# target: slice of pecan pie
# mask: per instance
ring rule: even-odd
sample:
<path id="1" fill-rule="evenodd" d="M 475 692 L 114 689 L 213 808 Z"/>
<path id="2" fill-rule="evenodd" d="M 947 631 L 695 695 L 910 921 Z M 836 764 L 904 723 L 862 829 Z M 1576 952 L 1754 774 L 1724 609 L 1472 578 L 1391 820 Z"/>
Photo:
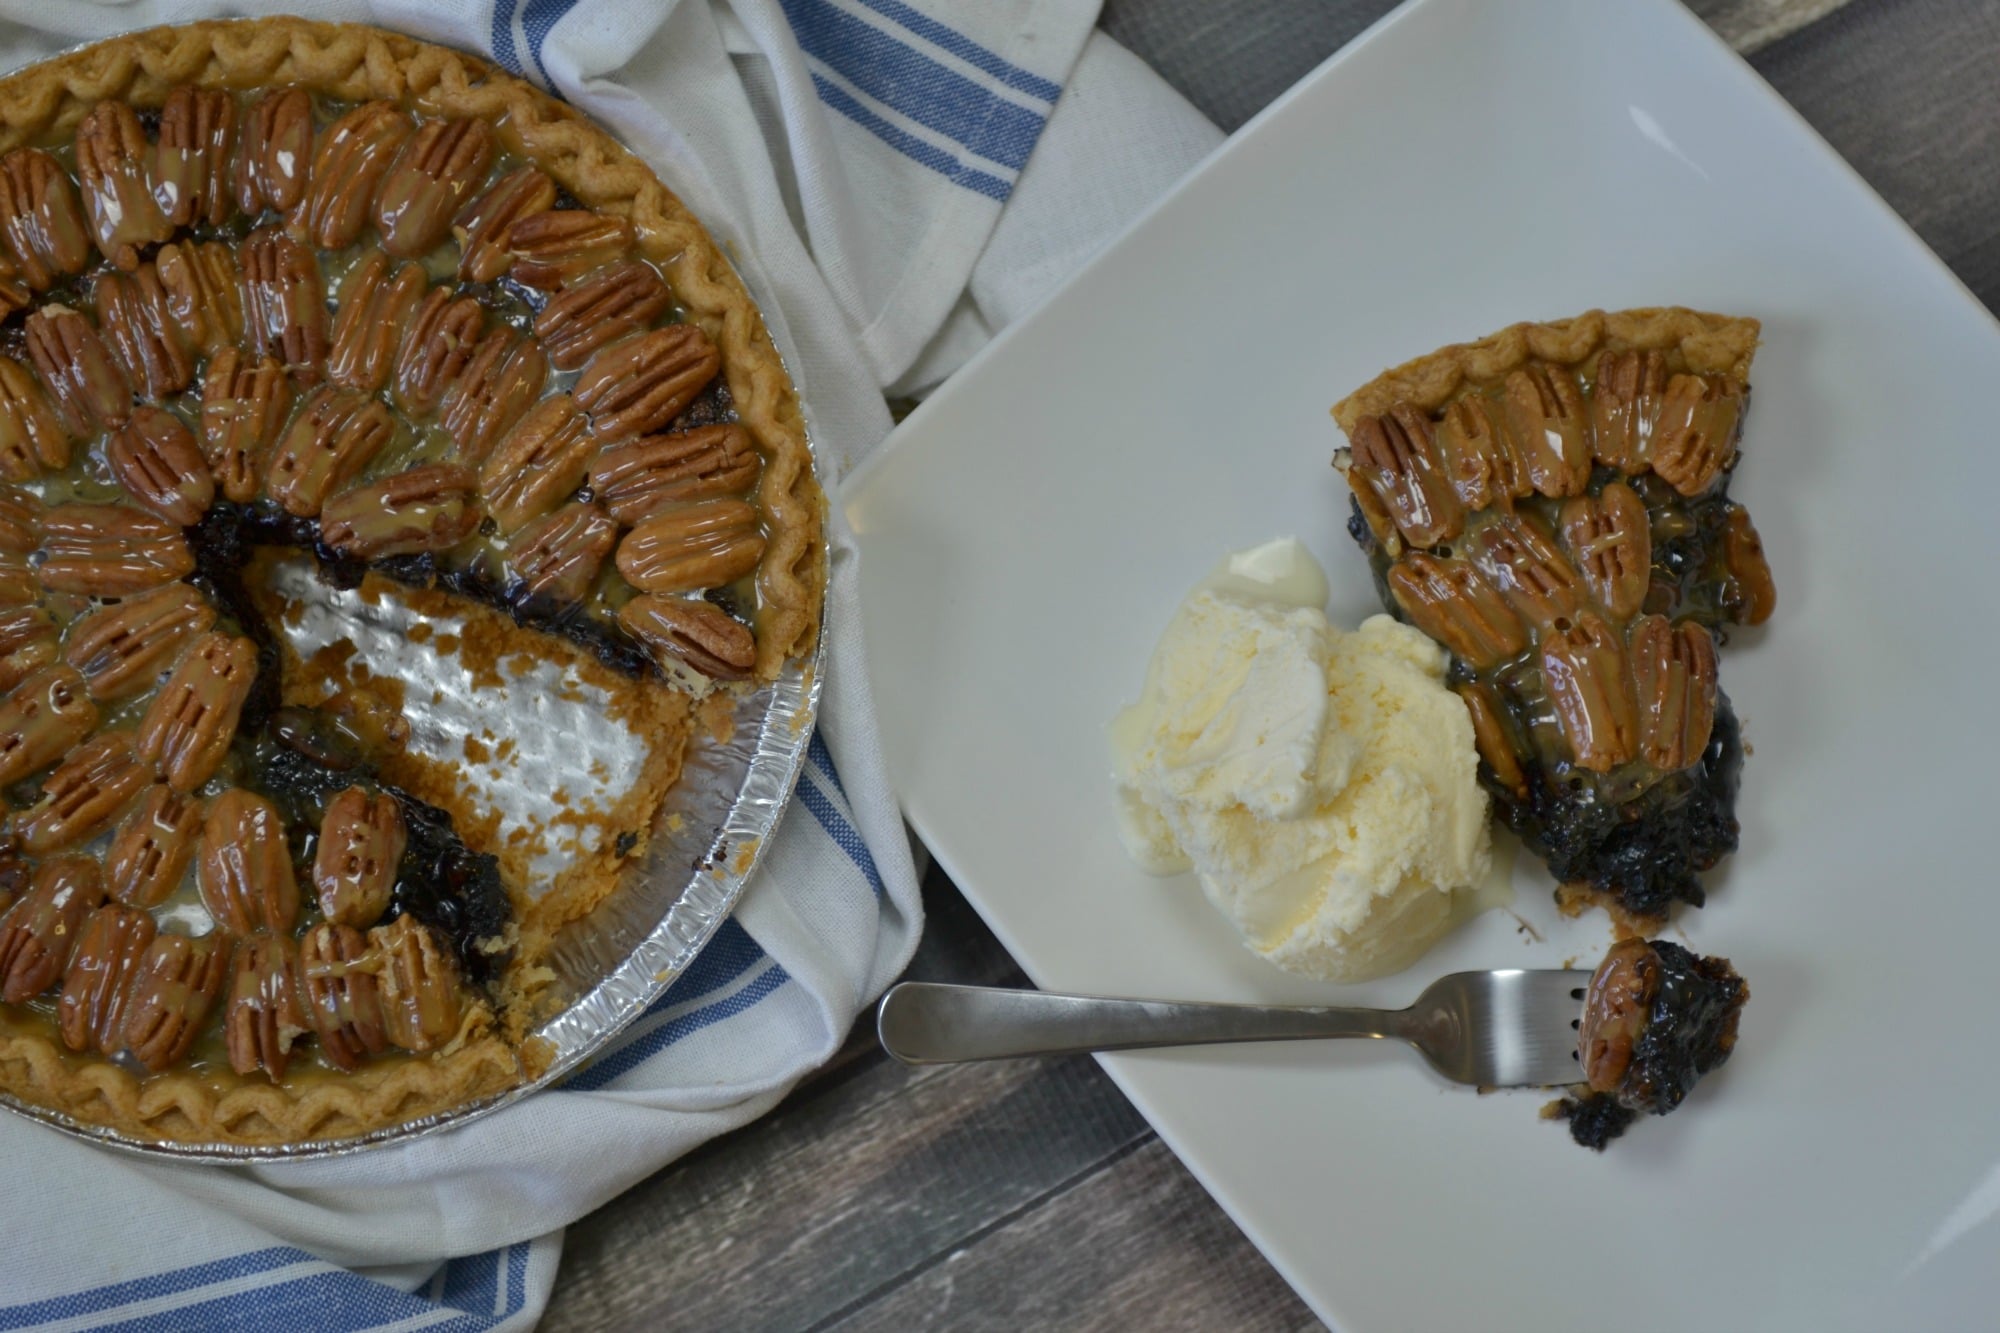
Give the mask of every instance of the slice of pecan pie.
<path id="1" fill-rule="evenodd" d="M 1759 334 L 1756 321 L 1669 308 L 1590 313 L 1566 322 L 1518 325 L 1477 343 L 1451 346 L 1383 374 L 1337 404 L 1333 413 L 1351 442 L 1334 460 L 1351 485 L 1350 533 L 1369 555 L 1383 604 L 1452 652 L 1451 681 L 1472 714 L 1482 779 L 1502 817 L 1551 868 L 1567 911 L 1597 902 L 1640 931 L 1663 920 L 1673 902 L 1702 903 L 1699 875 L 1737 846 L 1734 806 L 1743 753 L 1736 718 L 1717 681 L 1717 648 L 1730 626 L 1760 624 L 1774 609 L 1774 582 L 1749 514 L 1726 495 L 1749 399 L 1748 372 Z"/>
<path id="2" fill-rule="evenodd" d="M 1600 1151 L 1642 1114 L 1666 1115 L 1680 1106 L 1697 1081 L 1727 1061 L 1735 1047 L 1741 1015 L 1751 992 L 1726 959 L 1701 956 L 1666 940 L 1622 939 L 1606 954 L 1581 997 L 1584 1009 L 1578 1023 L 1578 1058 L 1584 1078 L 1568 1096 L 1544 1107 L 1544 1117 L 1566 1119 L 1576 1143 Z"/>
<path id="3" fill-rule="evenodd" d="M 337 1139 L 440 1112 L 534 1076 L 541 1056 L 528 1036 L 550 928 L 592 904 L 645 845 L 661 793 L 676 779 L 696 697 L 770 681 L 815 644 L 825 576 L 822 512 L 796 396 L 756 309 L 714 241 L 648 170 L 574 110 L 467 56 L 369 28 L 269 19 L 196 24 L 121 37 L 0 79 L 0 1093 L 129 1135 L 205 1145 Z M 333 585 L 445 600 L 501 654 L 585 668 L 645 696 L 651 750 L 590 883 L 531 899 L 503 871 L 512 864 L 398 748 L 408 729 L 394 708 L 318 697 L 283 632 L 272 552 L 310 561 Z"/>

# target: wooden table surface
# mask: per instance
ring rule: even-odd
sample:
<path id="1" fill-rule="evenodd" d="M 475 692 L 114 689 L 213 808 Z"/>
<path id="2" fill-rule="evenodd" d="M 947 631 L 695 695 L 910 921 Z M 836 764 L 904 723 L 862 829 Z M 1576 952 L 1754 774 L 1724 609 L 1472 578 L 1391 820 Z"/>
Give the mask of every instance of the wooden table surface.
<path id="1" fill-rule="evenodd" d="M 760 1330 L 1075 1329 L 1268 1330 L 1321 1326 L 1088 1058 L 909 1070 L 882 1056 L 864 1019 L 840 1056 L 763 1120 L 693 1152 L 571 1228 L 544 1329 Z M 1988 0 L 1695 0 L 1694 5 L 1918 231 L 1990 309 L 2000 295 L 2000 5 Z M 1233 129 L 1391 7 L 1385 0 L 1107 0 L 1102 25 L 1150 63 L 1224 129 Z M 910 978 L 1023 985 L 1023 974 L 948 881 L 934 870 L 923 887 L 929 923 Z"/>

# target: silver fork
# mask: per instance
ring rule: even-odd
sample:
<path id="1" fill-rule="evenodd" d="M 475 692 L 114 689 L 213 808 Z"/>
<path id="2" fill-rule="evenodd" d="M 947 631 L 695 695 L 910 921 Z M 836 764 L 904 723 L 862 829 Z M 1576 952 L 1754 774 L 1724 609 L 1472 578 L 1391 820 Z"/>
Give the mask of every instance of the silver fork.
<path id="1" fill-rule="evenodd" d="M 1205 1044 L 1357 1037 L 1401 1040 L 1415 1048 L 1445 1079 L 1487 1087 L 1548 1086 L 1579 1082 L 1576 1030 L 1590 973 L 1582 970 L 1503 970 L 1449 974 L 1429 986 L 1410 1007 L 1398 1010 L 1327 1006 L 1272 1006 L 1123 999 L 916 982 L 898 984 L 887 993 L 878 1010 L 878 1036 L 888 1053 L 907 1064 L 921 1064 Z"/>

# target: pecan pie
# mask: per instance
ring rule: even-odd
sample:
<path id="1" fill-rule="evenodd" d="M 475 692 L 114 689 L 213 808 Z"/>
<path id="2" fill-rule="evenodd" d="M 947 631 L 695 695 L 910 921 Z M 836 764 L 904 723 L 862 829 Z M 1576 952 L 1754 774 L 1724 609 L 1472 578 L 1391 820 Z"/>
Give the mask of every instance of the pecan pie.
<path id="1" fill-rule="evenodd" d="M 1743 753 L 1736 718 L 1717 681 L 1717 649 L 1731 626 L 1760 624 L 1773 611 L 1775 586 L 1749 513 L 1727 497 L 1749 395 L 1748 372 L 1759 334 L 1756 321 L 1668 308 L 1592 313 L 1560 323 L 1518 325 L 1477 343 L 1452 346 L 1385 373 L 1337 404 L 1333 413 L 1351 442 L 1334 459 L 1351 486 L 1349 531 L 1370 557 L 1383 604 L 1452 652 L 1452 682 L 1473 719 L 1482 779 L 1504 821 L 1552 868 L 1566 911 L 1598 903 L 1638 930 L 1658 925 L 1675 902 L 1703 903 L 1700 874 L 1737 846 L 1734 806 Z"/>
<path id="2" fill-rule="evenodd" d="M 825 577 L 822 507 L 795 394 L 755 307 L 717 246 L 652 173 L 573 110 L 467 56 L 368 27 L 269 19 L 194 24 L 122 37 L 0 79 L 0 1094 L 130 1136 L 214 1146 L 335 1140 L 441 1112 L 535 1076 L 548 900 L 527 897 L 485 828 L 397 776 L 409 725 L 393 707 L 303 699 L 270 569 L 279 558 L 310 561 L 337 587 L 397 586 L 483 619 L 509 656 L 583 665 L 659 704 L 642 788 L 656 797 L 676 778 L 694 698 L 769 682 L 815 645 Z M 643 850 L 658 800 L 623 804 L 607 863 Z M 1687 671 L 1676 639 L 1662 647 L 1659 672 Z M 1698 473 L 1710 456 L 1689 447 L 1675 465 Z M 566 893 L 563 920 L 596 900 Z"/>
<path id="3" fill-rule="evenodd" d="M 1726 959 L 1699 956 L 1672 942 L 1631 937 L 1616 943 L 1594 973 L 1582 998 L 1578 1058 L 1585 1078 L 1568 1097 L 1549 1104 L 1544 1116 L 1567 1120 L 1576 1143 L 1600 1151 L 1640 1114 L 1665 1115 L 1679 1106 L 1697 1081 L 1727 1060 L 1736 1044 L 1740 1016 L 1751 992 Z"/>

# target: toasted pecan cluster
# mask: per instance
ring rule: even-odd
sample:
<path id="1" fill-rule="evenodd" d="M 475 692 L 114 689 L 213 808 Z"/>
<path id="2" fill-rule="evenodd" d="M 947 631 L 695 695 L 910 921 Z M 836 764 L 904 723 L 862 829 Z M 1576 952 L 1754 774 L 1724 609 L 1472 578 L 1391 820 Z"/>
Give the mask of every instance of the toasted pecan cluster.
<path id="1" fill-rule="evenodd" d="M 1631 917 L 1657 918 L 1673 898 L 1701 901 L 1693 874 L 1733 847 L 1734 726 L 1717 681 L 1717 635 L 1731 624 L 1760 624 L 1775 606 L 1771 573 L 1748 513 L 1725 496 L 1737 452 L 1748 388 L 1734 375 L 1689 371 L 1677 352 L 1610 346 L 1579 366 L 1531 359 L 1494 381 L 1468 383 L 1436 412 L 1403 401 L 1351 419 L 1350 446 L 1335 459 L 1351 486 L 1355 537 L 1372 554 L 1386 605 L 1453 653 L 1453 685 L 1467 704 L 1487 786 L 1514 827 L 1567 878 L 1611 894 Z M 1647 839 L 1695 843 L 1650 859 Z M 1674 812 L 1647 824 L 1648 802 Z"/>
<path id="2" fill-rule="evenodd" d="M 0 552 L 0 583 L 43 586 L 90 597 L 126 596 L 187 575 L 171 532 L 146 526 L 133 510 L 187 528 L 216 502 L 269 507 L 315 524 L 328 548 L 358 560 L 416 556 L 495 567 L 506 598 L 550 604 L 563 598 L 664 665 L 735 680 L 754 666 L 749 626 L 704 594 L 753 575 L 768 543 L 755 497 L 763 458 L 716 388 L 721 357 L 703 329 L 679 322 L 675 296 L 660 270 L 641 256 L 630 220 L 576 205 L 535 165 L 510 162 L 495 128 L 481 121 L 418 117 L 388 100 L 338 107 L 285 87 L 249 96 L 184 86 L 168 92 L 152 130 L 133 106 L 97 105 L 75 128 L 73 176 L 49 150 L 22 147 L 0 158 L 0 303 L 22 321 L 11 354 L 0 354 L 0 480 L 31 485 L 65 470 L 80 449 L 99 456 L 126 500 L 64 507 L 65 530 L 23 552 Z M 706 395 L 719 405 L 684 426 L 681 418 Z"/>
<path id="3" fill-rule="evenodd" d="M 48 996 L 65 1046 L 164 1071 L 216 1033 L 235 1071 L 280 1080 L 304 1043 L 341 1070 L 393 1050 L 425 1054 L 453 1043 L 481 1003 L 466 931 L 439 929 L 408 886 L 439 864 L 442 814 L 378 787 L 364 772 L 302 800 L 260 767 L 273 747 L 312 754 L 258 699 L 273 654 L 203 562 L 203 536 L 220 511 L 337 562 L 382 562 L 384 570 L 475 570 L 510 608 L 590 621 L 660 666 L 726 682 L 751 677 L 758 659 L 741 589 L 766 552 L 758 445 L 731 413 L 718 348 L 682 312 L 627 218 L 581 206 L 535 165 L 511 161 L 495 124 L 417 115 L 391 101 L 336 106 L 292 87 L 250 93 L 177 86 L 156 107 L 100 102 L 75 125 L 71 170 L 56 145 L 0 155 L 0 790 L 0 1001 L 19 1006 Z"/>

